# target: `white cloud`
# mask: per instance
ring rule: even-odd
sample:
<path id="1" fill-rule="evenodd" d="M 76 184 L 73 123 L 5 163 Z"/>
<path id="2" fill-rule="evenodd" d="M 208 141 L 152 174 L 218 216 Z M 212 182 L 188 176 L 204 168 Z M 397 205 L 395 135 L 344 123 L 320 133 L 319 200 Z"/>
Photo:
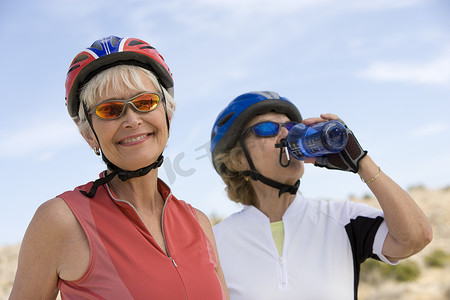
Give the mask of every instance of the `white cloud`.
<path id="1" fill-rule="evenodd" d="M 197 0 L 197 3 L 203 5 L 207 5 L 211 7 L 215 7 L 219 9 L 225 9 L 231 11 L 236 14 L 240 15 L 245 14 L 259 14 L 261 13 L 274 14 L 286 12 L 291 12 L 295 11 L 299 9 L 318 6 L 328 3 L 331 0 L 282 0 L 278 1 L 266 0 L 240 0 L 236 1 L 216 0 Z"/>
<path id="2" fill-rule="evenodd" d="M 438 121 L 436 121 L 425 125 L 416 129 L 412 130 L 409 134 L 411 137 L 418 138 L 430 137 L 448 131 L 449 128 L 448 125 Z"/>
<path id="3" fill-rule="evenodd" d="M 70 0 L 61 1 L 55 0 L 47 0 L 45 1 L 37 2 L 36 5 L 46 14 L 60 18 L 65 18 L 69 15 L 74 16 L 78 19 L 83 19 L 96 14 L 101 11 L 106 7 L 108 7 L 108 0 L 91 1 L 85 0 L 86 1 Z"/>
<path id="4" fill-rule="evenodd" d="M 360 77 L 366 78 L 378 81 L 399 82 L 403 82 L 417 84 L 448 85 L 450 82 L 450 50 L 434 59 L 427 62 L 417 63 L 395 62 L 385 62 L 381 61 L 372 63 L 367 69 L 359 73 Z"/>
<path id="5" fill-rule="evenodd" d="M 396 1 L 386 0 L 350 0 L 338 1 L 338 2 L 330 0 L 278 0 L 280 1 L 265 0 L 195 0 L 198 4 L 218 8 L 221 10 L 228 10 L 238 15 L 246 15 L 251 14 L 256 15 L 261 14 L 267 14 L 274 15 L 282 13 L 288 13 L 292 14 L 302 10 L 313 9 L 323 10 L 352 11 L 382 10 L 409 7 L 417 5 L 423 2 L 423 0 L 400 0 Z"/>
<path id="6" fill-rule="evenodd" d="M 132 4 L 136 9 L 122 16 L 122 23 L 145 35 L 151 32 L 165 32 L 167 25 L 171 26 L 176 25 L 186 38 L 201 37 L 212 34 L 227 38 L 235 38 L 236 34 L 253 30 L 259 33 L 263 27 L 265 32 L 286 22 L 290 22 L 290 30 L 285 35 L 291 35 L 306 27 L 310 26 L 321 20 L 344 14 L 355 14 L 366 11 L 381 11 L 416 6 L 424 0 L 344 0 L 340 1 L 324 0 L 281 0 L 277 1 L 267 0 L 214 0 L 134 1 L 129 0 L 122 4 L 124 10 Z M 110 8 L 115 6 L 110 6 L 104 8 L 102 13 L 111 14 Z M 98 5 L 90 10 L 103 8 Z M 79 7 L 85 6 L 76 1 Z M 166 16 L 165 19 L 159 19 L 160 16 Z M 153 42 L 156 37 L 152 35 Z"/>
<path id="7" fill-rule="evenodd" d="M 20 130 L 1 134 L 0 151 L 0 158 L 9 158 L 25 156 L 33 157 L 39 161 L 51 159 L 52 155 L 58 150 L 68 146 L 69 145 L 79 143 L 80 139 L 77 135 L 76 129 L 74 129 L 74 125 L 68 122 L 55 120 L 44 123 L 35 124 L 31 124 Z"/>
<path id="8" fill-rule="evenodd" d="M 377 10 L 384 10 L 389 9 L 404 8 L 408 7 L 415 6 L 425 1 L 422 0 L 399 0 L 395 1 L 387 0 L 365 0 L 363 1 L 357 0 L 353 1 L 350 1 L 354 9 L 359 10 L 366 10 L 370 11 Z"/>

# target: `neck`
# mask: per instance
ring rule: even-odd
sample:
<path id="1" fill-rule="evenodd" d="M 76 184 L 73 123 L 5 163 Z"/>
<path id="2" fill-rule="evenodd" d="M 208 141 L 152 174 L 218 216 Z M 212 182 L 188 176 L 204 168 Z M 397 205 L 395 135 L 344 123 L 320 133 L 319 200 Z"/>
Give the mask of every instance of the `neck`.
<path id="1" fill-rule="evenodd" d="M 253 181 L 252 185 L 255 190 L 256 198 L 253 205 L 266 215 L 270 220 L 270 222 L 276 222 L 281 220 L 289 205 L 294 201 L 295 195 L 288 193 L 283 193 L 280 197 L 278 196 L 279 190 L 266 185 L 262 183 L 257 181 Z"/>
<path id="2" fill-rule="evenodd" d="M 146 209 L 153 210 L 155 207 L 160 206 L 163 201 L 162 197 L 159 192 L 157 187 L 158 173 L 156 168 L 146 175 L 129 179 L 125 181 L 123 181 L 116 176 L 110 181 L 109 185 L 117 198 L 125 200 L 131 203 L 137 210 Z"/>

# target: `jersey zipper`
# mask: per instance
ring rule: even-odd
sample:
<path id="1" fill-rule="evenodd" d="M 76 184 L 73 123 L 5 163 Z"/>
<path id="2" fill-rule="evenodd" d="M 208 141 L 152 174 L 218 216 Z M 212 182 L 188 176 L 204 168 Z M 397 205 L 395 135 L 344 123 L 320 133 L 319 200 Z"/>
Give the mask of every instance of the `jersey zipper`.
<path id="1" fill-rule="evenodd" d="M 188 297 L 186 287 L 183 279 L 181 275 L 178 270 L 177 265 L 175 261 L 171 256 L 167 244 L 165 236 L 164 225 L 164 215 L 167 203 L 172 194 L 170 192 L 168 196 L 165 200 L 165 201 L 162 212 L 161 219 L 161 226 L 164 244 L 167 254 L 169 258 L 172 262 L 175 267 L 175 269 L 181 281 L 185 294 L 186 299 L 188 299 Z"/>
<path id="2" fill-rule="evenodd" d="M 169 249 L 167 245 L 164 228 L 164 215 L 166 207 L 167 204 L 169 199 L 172 196 L 171 191 L 165 200 L 161 216 L 161 227 L 164 245 L 167 255 L 167 256 L 173 264 L 182 284 L 185 294 L 187 300 L 188 298 L 187 291 L 182 277 L 178 270 L 178 267 L 174 259 L 171 257 Z M 128 201 L 115 198 L 111 192 L 108 184 L 105 184 L 106 187 L 111 198 L 115 201 L 125 203 L 131 207 L 134 210 L 144 226 L 145 226 L 145 224 L 142 218 L 139 213 L 133 205 L 129 202 Z"/>
<path id="3" fill-rule="evenodd" d="M 267 228 L 267 233 L 272 244 L 272 249 L 271 251 L 275 259 L 278 259 L 277 265 L 278 279 L 278 284 L 281 289 L 285 289 L 287 286 L 287 277 L 286 262 L 284 258 L 285 257 L 285 253 L 286 243 L 285 245 L 286 236 L 286 234 L 283 243 L 283 248 L 281 256 L 279 254 L 273 235 L 270 223 L 269 221 L 269 225 Z"/>

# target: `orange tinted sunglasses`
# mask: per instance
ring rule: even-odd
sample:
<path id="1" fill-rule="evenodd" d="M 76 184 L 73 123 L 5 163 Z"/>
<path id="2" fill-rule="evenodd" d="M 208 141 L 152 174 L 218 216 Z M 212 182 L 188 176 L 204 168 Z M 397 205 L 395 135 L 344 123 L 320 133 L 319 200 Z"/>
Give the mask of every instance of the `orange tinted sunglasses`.
<path id="1" fill-rule="evenodd" d="M 131 104 L 134 109 L 139 112 L 148 112 L 152 111 L 157 108 L 160 102 L 160 97 L 158 93 L 145 92 L 126 100 L 108 100 L 100 103 L 94 107 L 91 111 L 91 113 L 95 113 L 99 118 L 107 120 L 113 120 L 121 117 L 124 111 L 127 104 Z"/>

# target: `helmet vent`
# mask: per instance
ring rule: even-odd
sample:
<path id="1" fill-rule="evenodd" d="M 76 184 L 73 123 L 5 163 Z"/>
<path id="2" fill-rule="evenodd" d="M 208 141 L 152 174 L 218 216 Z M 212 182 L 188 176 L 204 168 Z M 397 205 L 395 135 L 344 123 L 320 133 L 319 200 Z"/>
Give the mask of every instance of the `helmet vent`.
<path id="1" fill-rule="evenodd" d="M 98 41 L 94 42 L 91 46 L 91 47 L 101 51 L 102 49 L 103 51 L 103 48 L 100 42 Z"/>
<path id="2" fill-rule="evenodd" d="M 141 41 L 137 40 L 132 40 L 131 42 L 130 40 L 129 46 L 134 46 L 142 44 L 145 44 Z"/>
<path id="3" fill-rule="evenodd" d="M 144 46 L 139 49 L 156 49 L 154 47 L 147 45 L 148 46 Z"/>
<path id="4" fill-rule="evenodd" d="M 114 48 L 116 45 L 120 40 L 120 39 L 114 36 L 111 36 L 111 44 Z"/>
<path id="5" fill-rule="evenodd" d="M 67 74 L 68 74 L 79 67 L 81 66 L 78 65 L 74 65 L 68 70 Z"/>
<path id="6" fill-rule="evenodd" d="M 226 115 L 218 122 L 218 126 L 222 126 L 229 121 L 229 119 L 233 116 L 235 112 L 232 112 Z"/>
<path id="7" fill-rule="evenodd" d="M 82 61 L 88 58 L 88 56 L 86 55 L 78 55 L 74 60 L 72 64 L 74 64 Z"/>

